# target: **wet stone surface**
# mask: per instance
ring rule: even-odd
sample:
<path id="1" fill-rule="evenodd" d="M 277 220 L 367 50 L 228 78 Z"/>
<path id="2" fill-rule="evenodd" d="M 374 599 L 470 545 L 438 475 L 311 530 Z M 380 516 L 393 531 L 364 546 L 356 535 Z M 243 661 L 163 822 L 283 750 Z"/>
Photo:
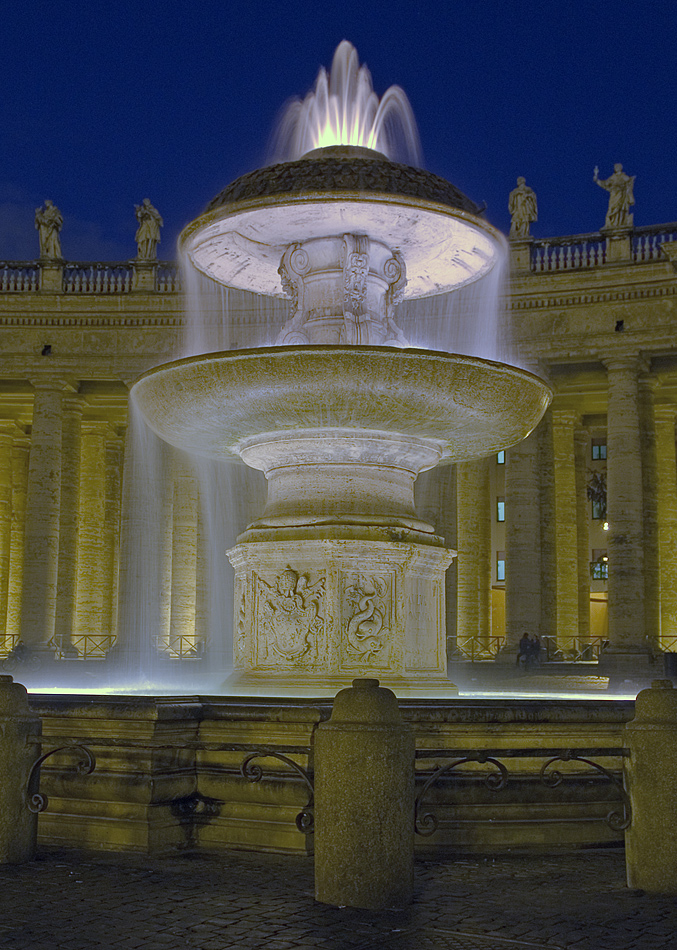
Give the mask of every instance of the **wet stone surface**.
<path id="1" fill-rule="evenodd" d="M 104 948 L 131 950 L 222 950 L 228 948 L 359 950 L 386 948 L 396 950 L 519 950 L 523 948 L 576 948 L 580 950 L 649 950 L 673 946 L 677 927 L 677 904 L 673 898 L 643 895 L 625 888 L 622 852 L 611 850 L 541 857 L 505 856 L 416 863 L 415 903 L 405 912 L 374 913 L 314 903 L 312 859 L 232 852 L 212 856 L 159 858 L 46 850 L 32 864 L 0 867 L 0 947 L 16 950 L 98 950 Z"/>

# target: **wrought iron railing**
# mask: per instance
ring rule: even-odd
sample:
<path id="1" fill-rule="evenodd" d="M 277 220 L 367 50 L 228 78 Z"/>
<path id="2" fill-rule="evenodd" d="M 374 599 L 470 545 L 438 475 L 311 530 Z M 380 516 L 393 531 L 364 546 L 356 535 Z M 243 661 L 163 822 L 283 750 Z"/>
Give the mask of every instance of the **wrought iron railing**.
<path id="1" fill-rule="evenodd" d="M 565 643 L 558 642 L 557 638 L 545 635 L 541 640 L 541 662 L 565 662 L 569 663 L 597 661 L 599 656 L 607 641 L 605 637 L 592 637 L 586 638 L 572 637 Z"/>
<path id="2" fill-rule="evenodd" d="M 182 635 L 173 637 L 161 636 L 155 637 L 155 643 L 156 649 L 172 659 L 191 660 L 200 660 L 204 658 L 205 643 L 194 635 Z"/>
<path id="3" fill-rule="evenodd" d="M 491 636 L 489 637 L 477 637 L 461 639 L 457 640 L 449 659 L 466 660 L 473 662 L 480 662 L 494 660 L 501 649 L 506 637 L 498 636 Z"/>
<path id="4" fill-rule="evenodd" d="M 469 763 L 486 764 L 490 766 L 490 770 L 478 776 L 492 792 L 499 792 L 506 788 L 510 779 L 510 772 L 501 759 L 546 759 L 539 771 L 539 780 L 544 787 L 555 788 L 568 778 L 579 778 L 588 773 L 574 772 L 565 773 L 550 767 L 559 762 L 569 762 L 582 763 L 608 780 L 618 793 L 620 809 L 612 808 L 603 819 L 614 831 L 622 831 L 629 827 L 632 818 L 630 800 L 623 786 L 620 768 L 616 774 L 588 757 L 615 758 L 622 759 L 630 755 L 629 749 L 621 747 L 597 747 L 578 749 L 508 749 L 466 750 L 462 749 L 416 750 L 416 760 L 443 760 L 445 764 L 436 764 L 428 776 L 418 774 L 423 783 L 415 802 L 415 833 L 425 837 L 434 834 L 439 825 L 438 817 L 423 804 L 429 789 L 456 768 Z"/>
<path id="5" fill-rule="evenodd" d="M 115 642 L 116 638 L 114 634 L 83 634 L 72 637 L 70 642 L 77 651 L 80 659 L 104 659 Z"/>

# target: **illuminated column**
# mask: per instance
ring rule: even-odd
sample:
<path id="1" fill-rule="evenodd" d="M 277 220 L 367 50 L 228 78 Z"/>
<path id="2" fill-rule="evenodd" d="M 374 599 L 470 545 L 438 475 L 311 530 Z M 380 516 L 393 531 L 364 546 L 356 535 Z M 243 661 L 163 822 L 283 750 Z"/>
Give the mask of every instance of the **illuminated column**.
<path id="1" fill-rule="evenodd" d="M 88 655 L 92 645 L 83 637 L 100 635 L 102 631 L 102 614 L 105 581 L 104 562 L 105 476 L 107 423 L 98 421 L 83 421 L 81 428 L 80 501 L 79 508 L 80 525 L 77 564 L 76 634 L 78 650 L 83 655 Z"/>
<path id="2" fill-rule="evenodd" d="M 489 460 L 482 460 L 460 463 L 457 467 L 457 538 L 458 552 L 457 611 L 457 645 L 467 654 L 471 648 L 471 641 L 476 640 L 487 646 L 490 633 L 491 581 L 490 547 L 491 539 L 491 512 L 489 494 Z"/>
<path id="3" fill-rule="evenodd" d="M 12 454 L 13 442 L 12 431 L 17 428 L 12 422 L 0 426 L 0 645 L 5 648 L 11 648 L 12 643 L 7 644 L 8 589 L 9 581 L 12 516 Z"/>
<path id="4" fill-rule="evenodd" d="M 32 381 L 35 389 L 28 478 L 24 548 L 24 571 L 21 610 L 21 639 L 31 650 L 50 651 L 55 622 L 59 543 L 62 453 L 62 425 L 64 393 L 68 385 L 64 380 L 41 378 Z"/>
<path id="5" fill-rule="evenodd" d="M 658 480 L 654 393 L 658 382 L 655 377 L 644 374 L 639 377 L 640 444 L 642 464 L 643 502 L 642 516 L 644 561 L 644 606 L 646 642 L 654 652 L 660 650 L 661 612 L 660 603 L 661 597 L 658 512 Z"/>
<path id="6" fill-rule="evenodd" d="M 505 492 L 506 532 L 506 639 L 503 656 L 514 660 L 520 638 L 525 632 L 532 636 L 540 634 L 541 620 L 541 531 L 538 459 L 538 436 L 536 432 L 506 452 Z"/>
<path id="7" fill-rule="evenodd" d="M 657 495 L 660 585 L 660 640 L 662 648 L 670 652 L 677 652 L 677 462 L 675 446 L 675 406 L 658 405 L 655 412 L 658 489 Z"/>
<path id="8" fill-rule="evenodd" d="M 171 605 L 169 644 L 172 653 L 183 653 L 195 640 L 197 561 L 198 491 L 197 481 L 185 457 L 177 454 L 174 459 L 173 526 L 172 544 Z"/>
<path id="9" fill-rule="evenodd" d="M 102 632 L 109 635 L 113 638 L 117 635 L 118 617 L 119 565 L 121 516 L 121 493 L 123 442 L 115 431 L 106 443 L 105 476 L 104 564 L 105 585 L 102 612 Z"/>
<path id="10" fill-rule="evenodd" d="M 82 400 L 76 396 L 65 398 L 63 419 L 62 446 L 63 465 L 62 469 L 61 490 L 58 577 L 54 641 L 58 653 L 63 656 L 78 655 L 72 641 L 75 618 L 79 519 L 80 431 L 82 415 Z"/>
<path id="11" fill-rule="evenodd" d="M 7 618 L 6 634 L 14 643 L 20 638 L 21 604 L 23 584 L 25 523 L 29 454 L 30 442 L 23 431 L 20 437 L 14 440 L 11 459 L 12 513 L 8 591 Z"/>
<path id="12" fill-rule="evenodd" d="M 577 419 L 576 411 L 568 409 L 552 409 L 552 433 L 554 476 L 555 561 L 556 633 L 558 648 L 566 651 L 572 648 L 572 638 L 577 637 L 579 613 L 577 516 L 576 481 L 574 442 L 574 429 Z"/>
<path id="13" fill-rule="evenodd" d="M 590 638 L 590 552 L 587 489 L 587 464 L 589 441 L 587 429 L 577 426 L 574 436 L 576 512 L 577 546 L 578 616 L 577 633 L 580 641 L 589 642 Z"/>
<path id="14" fill-rule="evenodd" d="M 609 635 L 611 652 L 619 654 L 646 652 L 644 600 L 644 565 L 642 508 L 643 484 L 639 417 L 638 384 L 639 359 L 630 357 L 606 362 L 608 374 L 607 451 L 608 535 L 609 573 L 608 587 Z"/>

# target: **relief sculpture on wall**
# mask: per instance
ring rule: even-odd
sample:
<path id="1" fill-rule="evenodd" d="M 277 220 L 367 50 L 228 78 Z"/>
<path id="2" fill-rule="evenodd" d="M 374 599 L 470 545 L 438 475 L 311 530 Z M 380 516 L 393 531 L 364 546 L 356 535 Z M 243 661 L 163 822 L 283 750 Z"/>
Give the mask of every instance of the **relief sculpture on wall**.
<path id="1" fill-rule="evenodd" d="M 366 661 L 378 655 L 383 649 L 390 632 L 386 625 L 387 609 L 388 581 L 384 577 L 373 576 L 368 578 L 364 575 L 358 574 L 344 592 L 344 614 L 347 618 L 345 629 L 348 652 L 357 658 Z"/>
<path id="2" fill-rule="evenodd" d="M 258 586 L 258 615 L 268 646 L 279 656 L 287 660 L 297 660 L 306 655 L 315 644 L 318 635 L 322 633 L 324 622 L 322 608 L 325 590 L 325 578 L 321 577 L 314 583 L 310 585 L 308 575 L 299 573 L 289 567 L 276 578 L 275 584 L 270 584 L 259 576 L 257 580 Z"/>

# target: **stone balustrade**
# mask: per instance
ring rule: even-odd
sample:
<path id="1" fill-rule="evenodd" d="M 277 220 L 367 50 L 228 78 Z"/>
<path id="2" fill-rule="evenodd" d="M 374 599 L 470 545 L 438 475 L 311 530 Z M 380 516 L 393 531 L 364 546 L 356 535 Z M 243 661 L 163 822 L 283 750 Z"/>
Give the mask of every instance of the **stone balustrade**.
<path id="1" fill-rule="evenodd" d="M 160 261 L 151 263 L 134 261 L 126 262 L 11 262 L 0 262 L 0 293 L 10 293 L 48 291 L 67 294 L 93 294 L 100 295 L 129 293 L 135 290 L 153 290 L 160 293 L 172 293 L 181 291 L 181 281 L 179 267 L 173 262 Z M 150 287 L 147 281 L 139 281 L 140 273 L 146 274 L 150 271 L 151 276 Z"/>
<path id="2" fill-rule="evenodd" d="M 608 252 L 608 244 L 607 235 L 601 231 L 593 233 L 554 237 L 530 241 L 531 249 L 530 270 L 538 274 L 596 267 L 613 262 Z M 631 229 L 628 233 L 631 237 L 629 245 L 629 262 L 642 263 L 663 259 L 660 245 L 677 241 L 677 222 Z"/>

